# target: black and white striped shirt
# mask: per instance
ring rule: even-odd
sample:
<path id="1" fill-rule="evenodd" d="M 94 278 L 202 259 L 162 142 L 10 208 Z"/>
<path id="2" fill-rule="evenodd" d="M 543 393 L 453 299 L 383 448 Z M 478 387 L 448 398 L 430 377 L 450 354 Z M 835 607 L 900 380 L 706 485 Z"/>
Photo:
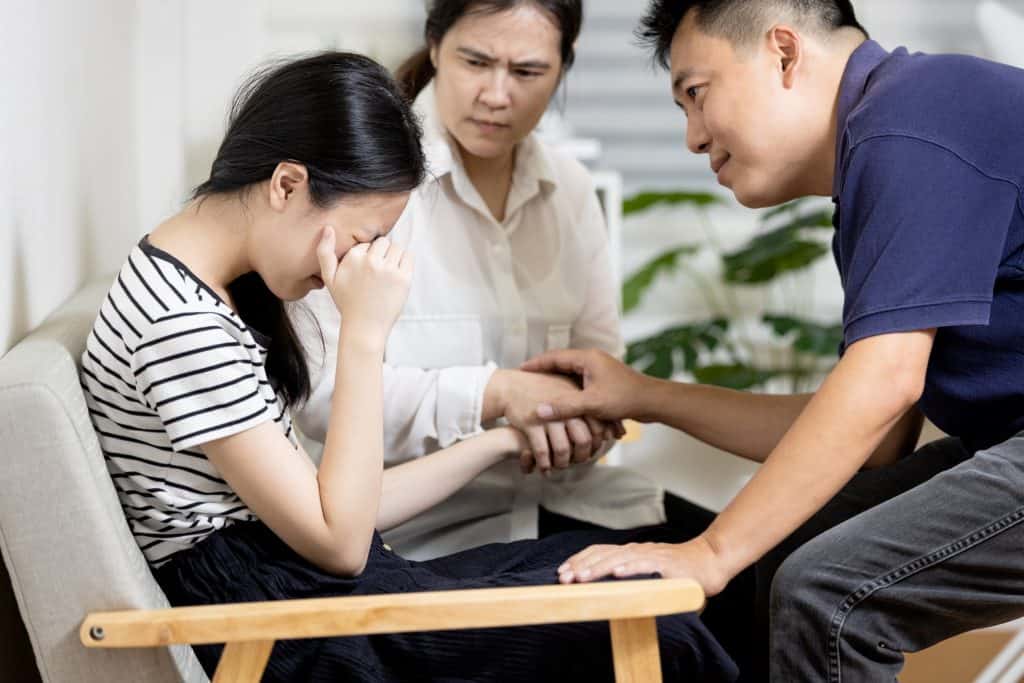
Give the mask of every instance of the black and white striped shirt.
<path id="1" fill-rule="evenodd" d="M 272 388 L 264 368 L 268 339 L 248 326 L 217 295 L 178 260 L 142 239 L 131 253 L 103 303 L 83 353 L 81 377 L 86 402 L 128 523 L 149 563 L 155 567 L 219 529 L 256 518 L 222 478 L 200 448 L 202 443 L 239 433 L 271 419 L 279 423 L 286 436 L 295 443 L 290 417 Z"/>

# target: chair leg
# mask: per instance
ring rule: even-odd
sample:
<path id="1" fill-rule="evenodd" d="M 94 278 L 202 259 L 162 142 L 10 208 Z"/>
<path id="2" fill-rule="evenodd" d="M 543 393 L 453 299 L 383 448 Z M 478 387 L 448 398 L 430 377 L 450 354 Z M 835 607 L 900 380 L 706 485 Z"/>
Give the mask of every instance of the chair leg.
<path id="1" fill-rule="evenodd" d="M 217 667 L 212 683 L 259 683 L 269 658 L 274 641 L 266 641 L 236 642 L 226 644 L 225 648 Z"/>
<path id="2" fill-rule="evenodd" d="M 610 625 L 616 683 L 661 683 L 662 679 L 655 617 L 611 621 Z"/>

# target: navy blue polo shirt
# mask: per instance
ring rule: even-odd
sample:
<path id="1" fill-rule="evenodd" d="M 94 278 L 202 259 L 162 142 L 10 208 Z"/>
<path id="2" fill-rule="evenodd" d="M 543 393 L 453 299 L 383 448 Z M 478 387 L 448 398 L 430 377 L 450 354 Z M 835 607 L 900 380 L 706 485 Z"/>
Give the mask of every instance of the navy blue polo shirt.
<path id="1" fill-rule="evenodd" d="M 920 407 L 926 416 L 947 433 L 961 437 L 974 450 L 1000 443 L 1024 429 L 1024 92 L 1024 70 L 966 56 L 910 54 L 903 47 L 890 53 L 871 40 L 852 53 L 840 87 L 834 200 L 837 206 L 833 247 L 844 291 L 842 350 L 861 339 L 882 334 L 937 328 Z"/>

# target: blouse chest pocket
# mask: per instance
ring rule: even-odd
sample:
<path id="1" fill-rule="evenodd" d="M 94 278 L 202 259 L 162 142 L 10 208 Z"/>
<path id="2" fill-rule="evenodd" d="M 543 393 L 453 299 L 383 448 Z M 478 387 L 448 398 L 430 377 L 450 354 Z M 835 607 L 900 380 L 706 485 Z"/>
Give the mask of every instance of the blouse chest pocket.
<path id="1" fill-rule="evenodd" d="M 427 369 L 435 369 L 460 366 L 479 366 L 484 364 L 481 320 L 477 315 L 454 315 L 450 316 L 421 316 L 400 318 L 390 334 L 385 351 L 385 363 L 395 367 L 413 367 Z"/>
<path id="2" fill-rule="evenodd" d="M 550 324 L 547 328 L 545 350 L 549 351 L 569 348 L 571 337 L 571 324 Z"/>

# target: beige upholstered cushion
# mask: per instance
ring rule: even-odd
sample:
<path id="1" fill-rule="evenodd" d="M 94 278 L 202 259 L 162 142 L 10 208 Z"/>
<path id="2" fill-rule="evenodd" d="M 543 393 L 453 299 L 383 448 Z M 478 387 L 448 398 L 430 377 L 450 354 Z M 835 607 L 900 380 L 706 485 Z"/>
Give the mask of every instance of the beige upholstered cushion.
<path id="1" fill-rule="evenodd" d="M 190 647 L 121 650 L 87 649 L 79 642 L 78 628 L 86 613 L 96 610 L 167 607 L 166 599 L 155 582 L 127 526 L 103 460 L 80 389 L 77 364 L 97 309 L 111 281 L 106 279 L 82 290 L 0 360 L 0 546 L 42 676 L 47 683 L 131 681 L 207 681 Z"/>

